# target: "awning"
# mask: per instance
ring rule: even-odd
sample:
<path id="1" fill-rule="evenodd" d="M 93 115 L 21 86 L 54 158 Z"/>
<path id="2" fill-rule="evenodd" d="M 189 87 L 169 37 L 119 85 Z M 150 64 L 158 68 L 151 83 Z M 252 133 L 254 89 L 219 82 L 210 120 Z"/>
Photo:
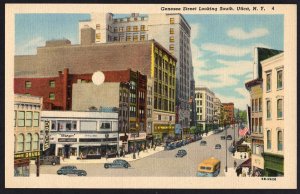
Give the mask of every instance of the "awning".
<path id="1" fill-rule="evenodd" d="M 250 167 L 251 169 L 251 158 L 245 161 L 241 164 L 237 167 Z"/>

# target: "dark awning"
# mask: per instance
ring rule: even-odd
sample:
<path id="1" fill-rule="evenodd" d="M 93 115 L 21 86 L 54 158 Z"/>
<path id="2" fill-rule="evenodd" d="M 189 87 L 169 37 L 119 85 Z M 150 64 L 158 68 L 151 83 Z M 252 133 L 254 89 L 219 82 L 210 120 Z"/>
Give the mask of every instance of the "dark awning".
<path id="1" fill-rule="evenodd" d="M 251 158 L 245 161 L 241 164 L 240 163 L 239 167 L 251 167 Z"/>

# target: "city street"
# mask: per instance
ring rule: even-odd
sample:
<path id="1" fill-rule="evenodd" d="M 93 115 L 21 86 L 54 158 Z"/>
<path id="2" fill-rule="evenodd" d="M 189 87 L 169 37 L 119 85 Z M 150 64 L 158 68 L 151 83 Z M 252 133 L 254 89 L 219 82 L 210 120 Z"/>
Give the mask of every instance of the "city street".
<path id="1" fill-rule="evenodd" d="M 224 176 L 224 170 L 226 162 L 226 156 L 225 158 L 226 149 L 225 151 L 226 140 L 221 140 L 220 136 L 225 135 L 225 131 L 221 132 L 223 133 L 214 134 L 202 139 L 207 141 L 207 146 L 200 146 L 200 141 L 194 142 L 176 149 L 168 151 L 162 151 L 147 157 L 134 161 L 130 162 L 131 167 L 127 169 L 119 168 L 105 169 L 103 164 L 94 163 L 84 164 L 70 164 L 75 165 L 78 169 L 82 169 L 86 170 L 88 176 L 107 176 L 111 177 L 118 176 L 168 176 L 187 177 L 191 177 L 196 176 L 197 165 L 203 160 L 210 157 L 214 157 L 221 160 L 221 172 L 219 176 Z M 53 166 L 49 165 L 43 165 L 40 169 L 40 174 L 56 174 L 56 172 L 62 165 Z M 179 149 L 184 149 L 187 151 L 187 155 L 182 158 L 176 158 L 175 155 Z M 230 152 L 227 152 L 228 156 L 227 158 L 228 160 L 228 169 L 233 167 L 234 160 L 232 157 Z M 233 135 L 234 130 L 230 128 L 227 132 L 227 134 Z M 35 174 L 34 173 L 35 169 L 36 169 L 35 165 L 31 165 L 31 173 Z M 221 144 L 222 148 L 220 149 L 215 149 L 215 144 Z M 233 140 L 227 140 L 228 148 Z M 241 164 L 242 160 L 236 160 L 237 164 Z M 236 139 L 237 141 L 237 134 Z"/>

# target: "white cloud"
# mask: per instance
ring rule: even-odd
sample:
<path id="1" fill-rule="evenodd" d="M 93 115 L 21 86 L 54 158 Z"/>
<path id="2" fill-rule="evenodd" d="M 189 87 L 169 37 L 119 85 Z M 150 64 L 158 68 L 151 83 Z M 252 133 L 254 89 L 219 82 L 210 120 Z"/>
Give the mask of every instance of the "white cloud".
<path id="1" fill-rule="evenodd" d="M 198 45 L 197 46 L 194 42 L 200 35 L 200 30 L 201 26 L 198 24 L 192 24 L 190 25 L 191 27 L 191 44 L 192 42 L 191 46 L 192 58 L 193 61 L 197 61 L 199 58 L 199 57 L 203 56 L 203 54 Z"/>
<path id="2" fill-rule="evenodd" d="M 269 34 L 269 33 L 268 29 L 264 28 L 259 28 L 253 29 L 251 32 L 247 32 L 245 31 L 241 28 L 235 28 L 228 30 L 227 33 L 228 36 L 235 39 L 242 40 L 251 39 L 265 36 Z"/>
<path id="3" fill-rule="evenodd" d="M 15 51 L 16 53 L 16 55 L 22 55 L 35 54 L 36 52 L 37 47 L 43 46 L 45 45 L 45 41 L 47 41 L 42 37 L 36 37 L 32 39 L 25 43 L 21 45 L 16 45 Z"/>
<path id="4" fill-rule="evenodd" d="M 248 90 L 244 87 L 240 87 L 242 88 L 235 88 L 235 91 L 242 95 L 244 98 L 249 99 L 250 99 L 250 95 Z"/>

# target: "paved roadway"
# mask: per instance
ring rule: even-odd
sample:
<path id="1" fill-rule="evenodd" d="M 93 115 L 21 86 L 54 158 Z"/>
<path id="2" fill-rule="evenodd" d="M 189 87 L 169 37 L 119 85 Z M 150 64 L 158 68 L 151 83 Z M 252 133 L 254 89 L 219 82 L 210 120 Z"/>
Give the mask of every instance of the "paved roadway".
<path id="1" fill-rule="evenodd" d="M 131 162 L 130 163 L 132 167 L 127 169 L 105 169 L 103 164 L 97 164 L 93 163 L 85 164 L 75 164 L 78 169 L 83 169 L 87 171 L 87 176 L 105 176 L 109 177 L 122 176 L 165 176 L 190 177 L 196 176 L 197 165 L 203 160 L 210 157 L 214 157 L 221 160 L 221 172 L 219 176 L 224 176 L 224 170 L 226 162 L 225 152 L 226 152 L 225 148 L 226 140 L 221 140 L 220 136 L 225 135 L 225 131 L 221 132 L 223 133 L 214 134 L 202 139 L 207 141 L 207 146 L 200 146 L 200 141 L 197 141 L 176 149 L 168 151 L 162 151 L 147 157 Z M 60 165 L 56 166 L 46 165 L 42 165 L 40 171 L 41 174 L 56 174 L 57 169 L 61 167 Z M 234 160 L 231 153 L 227 151 L 227 164 L 228 168 L 233 167 Z M 187 155 L 182 158 L 176 158 L 175 155 L 179 149 L 184 149 L 187 151 Z M 222 148 L 220 149 L 215 149 L 215 144 L 221 144 Z M 233 135 L 233 129 L 228 129 L 227 134 Z M 233 140 L 227 140 L 228 148 Z M 35 170 L 34 165 L 30 168 L 33 174 Z M 236 160 L 239 165 L 243 161 Z"/>

